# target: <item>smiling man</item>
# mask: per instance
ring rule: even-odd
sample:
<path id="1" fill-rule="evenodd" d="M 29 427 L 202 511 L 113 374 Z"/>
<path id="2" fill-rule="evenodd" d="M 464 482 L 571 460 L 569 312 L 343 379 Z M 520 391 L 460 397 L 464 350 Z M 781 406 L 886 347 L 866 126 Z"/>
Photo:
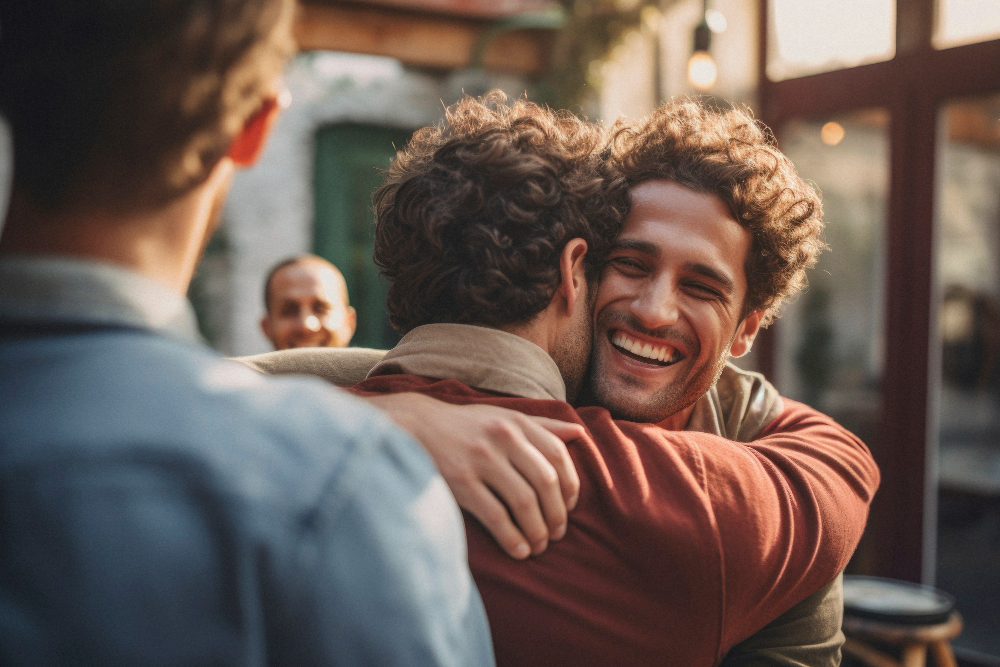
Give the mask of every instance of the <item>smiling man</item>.
<path id="1" fill-rule="evenodd" d="M 261 329 L 277 350 L 305 347 L 347 347 L 356 329 L 356 311 L 349 303 L 347 288 L 343 275 L 333 264 L 316 255 L 302 254 L 284 260 L 271 269 L 265 282 L 264 297 L 266 313 L 261 322 Z"/>
<path id="2" fill-rule="evenodd" d="M 743 312 L 747 289 L 743 266 L 751 245 L 750 234 L 736 222 L 719 198 L 664 179 L 644 181 L 631 190 L 631 210 L 602 278 L 595 311 L 597 336 L 594 348 L 590 388 L 597 402 L 622 418 L 680 428 L 687 426 L 696 401 L 708 391 L 722 372 L 728 355 L 739 357 L 749 350 L 763 317 L 760 311 Z"/>
<path id="3" fill-rule="evenodd" d="M 595 336 L 589 384 L 590 398 L 620 417 L 680 429 L 703 423 L 721 377 L 727 390 L 747 376 L 726 361 L 749 351 L 760 328 L 773 321 L 785 299 L 805 286 L 805 273 L 823 249 L 821 203 L 817 192 L 799 177 L 790 161 L 776 149 L 770 131 L 740 110 L 716 111 L 690 101 L 680 101 L 662 106 L 641 122 L 621 120 L 612 131 L 609 154 L 616 173 L 630 185 L 630 209 L 603 274 L 595 308 Z M 751 439 L 721 427 L 714 431 L 740 440 Z"/>

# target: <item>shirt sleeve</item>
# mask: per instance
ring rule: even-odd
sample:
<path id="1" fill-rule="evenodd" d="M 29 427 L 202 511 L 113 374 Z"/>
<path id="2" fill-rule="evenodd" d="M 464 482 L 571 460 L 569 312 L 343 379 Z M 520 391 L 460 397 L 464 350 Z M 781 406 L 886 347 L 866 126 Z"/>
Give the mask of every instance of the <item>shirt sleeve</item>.
<path id="1" fill-rule="evenodd" d="M 494 660 L 485 611 L 468 568 L 465 535 L 460 513 L 444 482 L 421 449 L 402 434 L 388 431 L 379 445 L 352 459 L 327 498 L 308 521 L 312 528 L 300 538 L 294 558 L 295 585 L 283 608 L 293 629 L 279 665 L 339 664 L 439 666 L 494 665 Z"/>
<path id="2" fill-rule="evenodd" d="M 738 449 L 705 448 L 706 487 L 718 527 L 725 588 L 722 647 L 724 651 L 763 627 L 759 619 L 773 619 L 831 581 L 847 564 L 862 535 L 867 520 L 868 508 L 879 482 L 879 472 L 869 451 L 859 439 L 828 417 L 800 403 L 785 400 L 785 410 L 753 441 Z"/>
<path id="3" fill-rule="evenodd" d="M 747 639 L 734 646 L 720 663 L 720 667 L 838 667 L 841 663 L 841 649 L 845 639 L 842 631 L 843 605 L 842 575 L 838 575 L 834 580 L 796 605 Z"/>
<path id="4" fill-rule="evenodd" d="M 698 504 L 708 513 L 697 535 L 718 563 L 719 591 L 705 594 L 718 595 L 718 661 L 733 647 L 834 579 L 846 566 L 864 531 L 869 506 L 879 482 L 879 472 L 869 450 L 859 439 L 825 415 L 797 402 L 785 400 L 783 410 L 755 441 L 741 443 L 707 433 L 668 431 L 649 425 L 621 423 L 625 435 L 636 439 L 653 438 L 643 447 L 655 447 L 657 439 L 672 455 L 664 458 L 687 468 L 677 482 L 689 479 L 700 488 L 686 501 L 689 512 Z M 656 474 L 651 457 L 645 465 L 648 474 Z M 670 494 L 660 494 L 670 502 Z"/>

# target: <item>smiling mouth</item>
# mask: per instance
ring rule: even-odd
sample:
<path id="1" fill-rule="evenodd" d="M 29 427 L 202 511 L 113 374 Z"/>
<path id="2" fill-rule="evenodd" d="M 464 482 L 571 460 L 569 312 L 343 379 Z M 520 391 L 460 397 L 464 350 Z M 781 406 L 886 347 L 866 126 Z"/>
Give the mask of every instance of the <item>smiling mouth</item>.
<path id="1" fill-rule="evenodd" d="M 636 340 L 621 331 L 615 331 L 609 339 L 614 347 L 625 356 L 641 362 L 666 367 L 674 364 L 683 359 L 684 355 L 674 347 L 666 344 L 660 345 L 654 345 L 650 343 Z"/>

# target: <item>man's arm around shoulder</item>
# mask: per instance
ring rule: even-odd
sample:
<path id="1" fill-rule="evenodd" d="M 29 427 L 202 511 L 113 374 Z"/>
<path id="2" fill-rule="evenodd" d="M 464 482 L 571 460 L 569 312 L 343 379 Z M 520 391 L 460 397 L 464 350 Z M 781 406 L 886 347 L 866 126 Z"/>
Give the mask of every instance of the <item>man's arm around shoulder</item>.
<path id="1" fill-rule="evenodd" d="M 798 571 L 804 578 L 831 577 L 831 568 L 842 570 L 857 544 L 866 523 L 868 507 L 880 481 L 879 472 L 870 452 L 860 440 L 827 416 L 803 404 L 784 399 L 784 409 L 761 433 L 757 439 L 747 443 L 765 478 L 772 480 L 779 492 L 769 512 L 772 516 L 768 527 L 767 515 L 761 514 L 764 530 L 753 533 L 753 540 L 761 550 L 758 555 L 773 572 L 763 584 L 777 589 Z M 841 612 L 840 575 L 800 605 L 792 609 L 783 617 L 787 629 L 809 630 L 809 623 L 822 621 L 823 627 L 840 626 L 825 617 Z M 806 648 L 818 655 L 832 655 L 821 644 L 835 648 L 843 639 L 838 631 L 817 644 Z M 731 637 L 745 636 L 754 629 L 743 624 L 750 616 L 734 616 L 730 620 Z M 727 560 L 727 569 L 733 580 L 743 579 L 745 565 L 736 558 Z M 730 531 L 730 554 L 739 553 L 734 540 L 745 539 Z M 817 608 L 812 616 L 799 613 L 811 605 Z M 750 594 L 743 602 L 751 605 L 758 592 Z M 802 599 L 800 593 L 788 598 L 792 603 Z M 776 622 L 770 626 L 773 631 L 782 625 Z M 753 649 L 752 641 L 742 649 Z M 781 545 L 787 545 L 788 551 L 783 554 Z M 727 494 L 723 488 L 718 498 Z"/>

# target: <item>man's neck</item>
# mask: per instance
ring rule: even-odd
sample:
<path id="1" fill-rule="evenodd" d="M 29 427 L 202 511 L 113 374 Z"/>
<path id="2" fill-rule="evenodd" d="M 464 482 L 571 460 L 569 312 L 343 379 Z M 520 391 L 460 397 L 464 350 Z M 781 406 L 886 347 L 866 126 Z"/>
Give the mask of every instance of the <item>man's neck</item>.
<path id="1" fill-rule="evenodd" d="M 551 355 L 551 338 L 549 330 L 541 318 L 536 317 L 527 323 L 513 326 L 507 326 L 489 327 L 499 329 L 523 338 L 536 345 Z"/>
<path id="2" fill-rule="evenodd" d="M 667 430 L 685 430 L 691 418 L 695 406 L 694 402 L 693 404 L 669 416 L 657 423 L 658 426 Z"/>
<path id="3" fill-rule="evenodd" d="M 39 207 L 18 191 L 13 192 L 0 243 L 0 253 L 39 254 L 84 258 L 126 267 L 164 284 L 180 294 L 185 294 L 212 229 L 217 210 L 232 173 L 231 165 L 220 164 L 204 184 L 159 208 L 135 213 L 125 213 L 82 206 L 54 212 Z"/>

